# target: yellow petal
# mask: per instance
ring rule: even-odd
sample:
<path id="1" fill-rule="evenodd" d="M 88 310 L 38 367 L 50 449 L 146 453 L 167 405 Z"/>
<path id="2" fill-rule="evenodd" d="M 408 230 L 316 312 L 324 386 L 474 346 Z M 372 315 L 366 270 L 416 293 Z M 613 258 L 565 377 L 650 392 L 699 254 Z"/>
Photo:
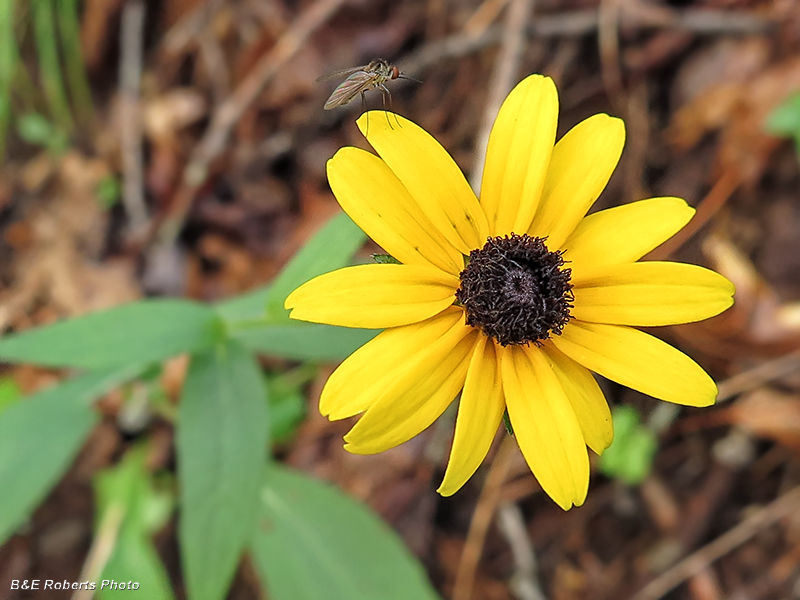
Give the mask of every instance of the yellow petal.
<path id="1" fill-rule="evenodd" d="M 552 250 L 560 248 L 604 189 L 619 160 L 625 140 L 624 122 L 604 114 L 596 114 L 573 127 L 555 146 L 542 193 L 541 203 L 529 231 L 532 236 L 547 237 L 547 246 Z"/>
<path id="2" fill-rule="evenodd" d="M 518 84 L 505 99 L 490 134 L 482 182 L 481 201 L 488 218 L 492 235 L 504 235 L 512 232 L 523 233 L 527 231 L 539 203 L 555 139 L 558 115 L 558 94 L 552 79 L 538 75 L 531 75 Z"/>
<path id="3" fill-rule="evenodd" d="M 372 405 L 389 384 L 401 376 L 403 369 L 408 367 L 419 353 L 433 344 L 449 331 L 465 321 L 462 308 L 451 307 L 434 317 L 419 323 L 385 330 L 351 355 L 338 367 L 328 379 L 321 393 L 319 405 L 320 413 L 332 420 L 344 419 L 364 411 Z"/>
<path id="4" fill-rule="evenodd" d="M 613 427 L 611 414 L 608 404 L 600 387 L 589 370 L 567 357 L 550 343 L 546 342 L 542 350 L 550 363 L 553 371 L 557 376 L 574 410 L 582 431 L 585 442 L 595 453 L 600 454 L 611 445 L 613 438 Z"/>
<path id="5" fill-rule="evenodd" d="M 714 403 L 717 393 L 716 384 L 702 368 L 686 355 L 657 338 L 635 329 L 624 326 L 589 323 L 573 320 L 564 329 L 561 335 L 551 337 L 553 344 L 567 356 L 589 369 L 613 381 L 662 400 L 692 406 L 708 406 Z"/>
<path id="6" fill-rule="evenodd" d="M 329 183 L 340 205 L 359 227 L 392 256 L 404 264 L 434 265 L 443 270 L 457 275 L 463 268 L 463 255 L 442 237 L 415 203 L 404 186 L 382 160 L 369 152 L 353 147 L 344 147 L 337 152 L 327 165 Z"/>
<path id="7" fill-rule="evenodd" d="M 374 402 L 345 437 L 345 449 L 355 454 L 371 454 L 381 452 L 403 443 L 420 433 L 434 422 L 454 399 L 463 386 L 478 332 L 472 328 L 459 323 L 439 339 L 413 357 L 378 394 Z"/>
<path id="8" fill-rule="evenodd" d="M 473 249 L 484 246 L 488 233 L 488 227 L 484 213 L 463 174 L 446 150 L 427 132 L 409 120 L 392 114 L 390 122 L 383 111 L 371 111 L 361 116 L 357 122 L 359 128 L 384 161 L 406 188 L 418 206 L 438 230 L 457 250 L 466 255 Z"/>
<path id="9" fill-rule="evenodd" d="M 499 371 L 499 366 L 493 342 L 484 335 L 479 334 L 469 365 L 464 386 L 459 405 L 450 457 L 442 483 L 437 491 L 444 496 L 449 496 L 458 491 L 479 467 L 489 450 L 498 428 L 505 408 Z"/>
<path id="10" fill-rule="evenodd" d="M 563 245 L 564 258 L 572 269 L 574 277 L 578 277 L 582 272 L 610 265 L 634 262 L 674 235 L 690 221 L 695 212 L 683 199 L 671 197 L 643 200 L 597 212 L 584 218 Z M 552 250 L 558 249 L 547 245 Z"/>
<path id="11" fill-rule="evenodd" d="M 292 310 L 290 317 L 294 319 L 326 324 L 360 328 L 383 328 L 401 326 L 421 321 L 437 314 L 453 303 L 455 292 L 460 284 L 458 277 L 435 268 L 415 265 L 371 264 L 343 268 L 317 277 L 297 288 L 286 298 L 285 307 Z"/>
<path id="12" fill-rule="evenodd" d="M 588 454 L 582 432 L 574 411 L 557 376 L 539 348 L 533 347 L 508 346 L 500 350 L 504 392 L 509 415 L 518 443 L 529 466 L 545 492 L 566 511 L 574 504 L 579 506 L 584 502 L 588 488 L 589 476 Z"/>
<path id="13" fill-rule="evenodd" d="M 592 271 L 590 277 L 585 274 L 577 280 L 573 279 L 575 301 L 571 313 L 574 318 L 583 321 L 624 325 L 647 326 L 670 325 L 697 321 L 717 315 L 732 305 L 733 285 L 724 277 L 710 270 L 694 265 L 669 262 L 639 262 L 608 267 Z"/>

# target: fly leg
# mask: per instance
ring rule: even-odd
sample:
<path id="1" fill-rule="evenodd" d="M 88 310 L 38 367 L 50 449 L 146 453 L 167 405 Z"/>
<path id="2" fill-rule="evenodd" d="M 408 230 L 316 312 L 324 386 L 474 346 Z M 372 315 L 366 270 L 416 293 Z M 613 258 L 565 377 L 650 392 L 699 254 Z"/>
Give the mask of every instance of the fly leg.
<path id="1" fill-rule="evenodd" d="M 366 111 L 366 105 L 365 90 L 362 90 L 360 94 L 361 95 L 361 99 L 362 107 L 361 111 L 363 114 L 365 111 L 367 116 L 367 130 L 365 136 L 368 136 L 369 130 L 369 115 Z"/>
<path id="2" fill-rule="evenodd" d="M 394 114 L 396 122 L 399 126 L 401 126 L 398 119 L 396 114 L 393 113 L 392 98 L 390 91 L 382 84 L 380 84 L 379 88 L 382 94 L 383 98 L 384 109 L 386 113 L 387 121 L 389 124 L 391 129 L 393 129 L 389 120 L 388 112 L 392 112 L 392 114 Z M 389 110 L 390 111 L 386 111 L 387 97 L 388 98 Z"/>
<path id="3" fill-rule="evenodd" d="M 389 120 L 387 108 L 387 96 L 389 100 L 389 106 L 391 110 L 391 95 L 389 91 L 382 83 L 375 87 L 382 93 L 383 108 L 387 121 L 387 122 L 392 130 L 393 128 Z"/>

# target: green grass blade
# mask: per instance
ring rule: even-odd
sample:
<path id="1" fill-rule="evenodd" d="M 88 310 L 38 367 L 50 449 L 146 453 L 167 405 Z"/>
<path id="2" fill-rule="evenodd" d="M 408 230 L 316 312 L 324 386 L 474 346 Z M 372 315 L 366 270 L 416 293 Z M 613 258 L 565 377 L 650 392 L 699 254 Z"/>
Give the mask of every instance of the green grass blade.
<path id="1" fill-rule="evenodd" d="M 15 4 L 14 0 L 0 0 L 0 163 L 4 162 L 5 144 L 11 113 L 11 101 L 12 85 L 19 61 L 19 54 L 14 33 L 14 20 Z"/>
<path id="2" fill-rule="evenodd" d="M 53 119 L 65 132 L 71 132 L 73 125 L 69 104 L 64 85 L 58 51 L 54 4 L 49 0 L 37 0 L 31 5 L 35 40 L 39 62 L 39 69 L 43 90 Z"/>
<path id="3" fill-rule="evenodd" d="M 78 16 L 78 5 L 77 0 L 60 0 L 56 1 L 58 28 L 67 81 L 73 102 L 73 108 L 79 122 L 90 123 L 93 113 L 93 107 L 90 89 L 86 73 L 80 41 L 80 24 Z"/>

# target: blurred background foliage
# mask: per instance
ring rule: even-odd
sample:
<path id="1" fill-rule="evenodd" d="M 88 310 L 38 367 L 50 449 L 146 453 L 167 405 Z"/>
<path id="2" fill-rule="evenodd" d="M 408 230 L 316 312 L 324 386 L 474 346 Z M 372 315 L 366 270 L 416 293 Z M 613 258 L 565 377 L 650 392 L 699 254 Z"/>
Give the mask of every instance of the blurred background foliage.
<path id="1" fill-rule="evenodd" d="M 91 597 L 87 591 L 12 590 L 12 581 L 136 581 L 140 591 L 98 589 L 103 598 L 143 592 L 148 598 L 401 599 L 528 599 L 797 597 L 800 584 L 798 537 L 800 418 L 800 201 L 800 5 L 792 0 L 468 0 L 356 1 L 332 0 L 0 0 L 0 325 L 0 542 L 0 598 Z M 738 304 L 713 321 L 657 331 L 699 361 L 720 381 L 720 405 L 704 411 L 667 406 L 604 381 L 600 382 L 614 409 L 616 441 L 595 466 L 587 505 L 564 514 L 544 496 L 517 452 L 498 446 L 470 483 L 452 499 L 436 496 L 452 436 L 451 412 L 421 437 L 372 458 L 346 454 L 340 439 L 352 422 L 329 423 L 315 410 L 319 391 L 334 365 L 376 333 L 288 321 L 282 299 L 303 280 L 381 252 L 340 212 L 325 182 L 325 162 L 341 145 L 367 146 L 354 125 L 360 102 L 331 112 L 321 110 L 331 88 L 314 82 L 322 74 L 384 57 L 424 83 L 392 82 L 393 108 L 433 133 L 474 180 L 498 98 L 527 73 L 543 72 L 558 82 L 562 112 L 559 134 L 592 113 L 608 112 L 625 118 L 629 138 L 622 162 L 597 208 L 657 195 L 682 195 L 699 211 L 687 230 L 648 257 L 706 264 L 735 281 Z"/>

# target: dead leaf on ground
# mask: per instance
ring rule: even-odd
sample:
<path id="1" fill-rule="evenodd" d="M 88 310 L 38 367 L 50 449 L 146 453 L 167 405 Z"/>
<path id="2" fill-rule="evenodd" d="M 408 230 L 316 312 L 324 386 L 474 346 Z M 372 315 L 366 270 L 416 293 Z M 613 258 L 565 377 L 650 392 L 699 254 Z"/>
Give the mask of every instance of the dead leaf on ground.
<path id="1" fill-rule="evenodd" d="M 174 141 L 177 132 L 206 116 L 208 108 L 205 98 L 194 88 L 174 88 L 146 102 L 143 113 L 145 130 L 149 138 L 155 142 Z"/>
<path id="2" fill-rule="evenodd" d="M 782 141 L 764 132 L 764 124 L 768 115 L 792 93 L 800 88 L 800 58 L 793 57 L 763 69 L 749 77 L 722 80 L 706 88 L 679 110 L 672 119 L 670 137 L 679 150 L 686 150 L 694 146 L 708 133 L 719 130 L 716 161 L 720 173 L 730 171 L 736 174 L 742 183 L 753 185 L 760 179 L 769 164 L 769 158 Z"/>
<path id="3" fill-rule="evenodd" d="M 703 246 L 704 252 L 709 258 L 711 268 L 728 278 L 736 288 L 733 306 L 719 316 L 705 321 L 672 327 L 672 332 L 688 346 L 700 349 L 705 355 L 729 360 L 733 357 L 774 356 L 800 348 L 800 302 L 782 302 L 773 288 L 763 279 L 747 256 L 740 252 L 721 231 L 708 236 Z"/>
<path id="4" fill-rule="evenodd" d="M 39 324 L 36 318 L 31 319 L 36 308 L 46 308 L 35 312 L 49 319 L 69 317 L 112 306 L 138 298 L 139 291 L 133 266 L 129 261 L 109 259 L 101 263 L 97 261 L 104 248 L 108 217 L 97 201 L 95 191 L 98 184 L 108 173 L 107 165 L 101 160 L 87 158 L 73 151 L 54 164 L 52 181 L 38 191 L 49 199 L 35 204 L 34 210 L 14 230 L 11 240 L 21 243 L 15 258 L 14 268 L 17 274 L 13 286 L 0 297 L 0 330 L 10 326 L 23 328 Z"/>
<path id="5" fill-rule="evenodd" d="M 725 412 L 730 422 L 743 428 L 757 436 L 773 440 L 793 450 L 800 451 L 800 396 L 793 394 L 784 394 L 768 388 L 760 388 L 741 397 Z"/>

